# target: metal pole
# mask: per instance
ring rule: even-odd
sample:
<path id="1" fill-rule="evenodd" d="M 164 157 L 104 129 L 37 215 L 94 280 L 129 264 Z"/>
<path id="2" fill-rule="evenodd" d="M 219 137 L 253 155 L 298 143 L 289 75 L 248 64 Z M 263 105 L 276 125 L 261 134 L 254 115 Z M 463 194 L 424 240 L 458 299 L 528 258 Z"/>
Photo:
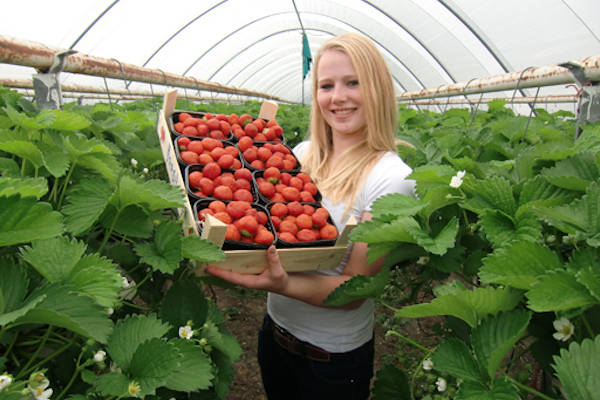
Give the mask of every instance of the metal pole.
<path id="1" fill-rule="evenodd" d="M 447 85 L 443 85 L 436 89 L 425 89 L 418 91 L 406 92 L 397 96 L 397 100 L 403 101 L 405 100 L 426 99 L 469 94 L 482 93 L 511 90 L 526 88 L 560 85 L 576 82 L 572 74 L 568 68 L 563 67 L 556 65 L 545 66 L 530 68 L 526 70 L 492 76 L 485 78 L 478 78 L 471 80 L 467 83 L 458 83 Z M 579 64 L 584 71 L 587 79 L 591 81 L 600 81 L 600 56 L 592 56 L 581 60 L 571 61 L 572 63 Z"/>
<path id="2" fill-rule="evenodd" d="M 237 88 L 207 81 L 203 81 L 188 77 L 162 71 L 119 62 L 118 61 L 78 53 L 66 57 L 62 71 L 66 72 L 96 76 L 121 80 L 125 79 L 140 82 L 152 83 L 177 87 L 198 89 L 221 93 L 233 93 L 285 102 L 289 101 L 264 93 Z M 0 62 L 17 65 L 29 66 L 43 71 L 48 69 L 51 65 L 55 54 L 65 49 L 53 48 L 40 43 L 14 38 L 0 34 Z"/>

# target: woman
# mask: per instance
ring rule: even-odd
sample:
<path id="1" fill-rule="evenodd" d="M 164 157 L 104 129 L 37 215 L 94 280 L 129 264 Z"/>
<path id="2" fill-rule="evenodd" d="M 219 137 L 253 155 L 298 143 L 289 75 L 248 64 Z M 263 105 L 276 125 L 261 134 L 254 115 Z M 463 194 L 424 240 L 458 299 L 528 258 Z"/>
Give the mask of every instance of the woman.
<path id="1" fill-rule="evenodd" d="M 239 285 L 268 291 L 267 314 L 259 335 L 258 357 L 266 393 L 269 399 L 368 399 L 373 371 L 373 345 L 374 300 L 359 300 L 338 308 L 324 306 L 323 302 L 334 289 L 357 274 L 374 275 L 381 270 L 383 258 L 367 265 L 367 243 L 353 243 L 341 263 L 335 270 L 297 273 L 287 273 L 281 265 L 275 247 L 271 245 L 267 254 L 269 266 L 261 275 L 243 275 L 220 269 L 208 268 L 207 272 Z M 414 182 L 405 179 L 412 170 L 397 156 L 394 139 L 397 111 L 392 78 L 382 56 L 371 41 L 360 35 L 347 33 L 324 42 L 316 57 L 309 141 L 300 143 L 294 150 L 304 169 L 314 180 L 323 196 L 322 203 L 328 210 L 338 229 L 342 230 L 350 215 L 362 222 L 371 219 L 370 207 L 376 198 L 391 193 L 413 194 Z"/>

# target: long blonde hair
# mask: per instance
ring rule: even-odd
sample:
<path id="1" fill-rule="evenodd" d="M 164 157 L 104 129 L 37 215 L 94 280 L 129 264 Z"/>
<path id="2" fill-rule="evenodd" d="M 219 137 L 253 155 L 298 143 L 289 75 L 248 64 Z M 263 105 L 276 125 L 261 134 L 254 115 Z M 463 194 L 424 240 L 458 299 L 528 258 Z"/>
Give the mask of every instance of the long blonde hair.
<path id="1" fill-rule="evenodd" d="M 397 109 L 393 83 L 391 75 L 383 57 L 374 44 L 366 37 L 353 33 L 346 33 L 326 41 L 319 50 L 315 59 L 312 86 L 313 99 L 311 111 L 310 142 L 307 154 L 302 161 L 302 169 L 312 177 L 321 192 L 332 200 L 335 204 L 346 201 L 346 214 L 352 205 L 355 197 L 361 190 L 368 175 L 373 167 L 387 151 L 396 151 L 394 133 L 397 121 Z M 343 152 L 335 161 L 335 165 L 331 165 L 331 157 L 333 153 L 332 132 L 322 115 L 317 100 L 319 62 L 324 52 L 330 50 L 339 50 L 349 57 L 357 75 L 366 119 L 364 140 Z"/>

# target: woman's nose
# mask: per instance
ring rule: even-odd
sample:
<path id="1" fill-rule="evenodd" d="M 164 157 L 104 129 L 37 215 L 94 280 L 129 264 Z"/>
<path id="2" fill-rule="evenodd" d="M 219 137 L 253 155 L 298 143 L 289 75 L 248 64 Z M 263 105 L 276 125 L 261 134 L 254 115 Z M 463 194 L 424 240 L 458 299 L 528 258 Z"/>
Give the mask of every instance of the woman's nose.
<path id="1" fill-rule="evenodd" d="M 335 85 L 333 89 L 332 97 L 332 101 L 334 102 L 338 102 L 343 101 L 346 99 L 346 93 L 345 88 L 341 85 Z"/>

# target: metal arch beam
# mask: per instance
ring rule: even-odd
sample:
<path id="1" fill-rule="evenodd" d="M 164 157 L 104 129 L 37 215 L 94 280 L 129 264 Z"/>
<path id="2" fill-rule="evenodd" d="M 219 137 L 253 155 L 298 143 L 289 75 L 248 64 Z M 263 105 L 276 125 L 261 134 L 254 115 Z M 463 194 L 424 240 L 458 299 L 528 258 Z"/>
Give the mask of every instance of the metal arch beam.
<path id="1" fill-rule="evenodd" d="M 146 66 L 152 59 L 159 52 L 173 39 L 186 29 L 188 27 L 208 13 L 214 9 L 220 6 L 229 0 L 223 0 L 216 4 L 200 14 L 188 22 L 179 29 L 172 35 L 154 51 L 150 57 L 146 60 L 142 66 Z"/>
<path id="2" fill-rule="evenodd" d="M 446 73 L 453 83 L 457 82 L 455 78 L 451 73 L 446 67 L 422 41 L 416 36 L 407 28 L 392 16 L 388 13 L 379 7 L 367 0 L 360 0 L 364 3 L 370 6 L 383 15 L 392 21 L 405 32 L 417 42 L 435 61 L 442 70 Z"/>
<path id="3" fill-rule="evenodd" d="M 119 2 L 119 0 L 114 0 L 101 14 L 97 16 L 94 20 L 78 37 L 72 44 L 69 48 L 69 49 L 73 49 L 77 44 L 91 29 L 109 10 Z"/>
<path id="4" fill-rule="evenodd" d="M 256 44 L 275 35 L 288 32 L 295 31 L 299 30 L 299 28 L 293 28 L 274 32 L 257 40 L 239 51 L 227 60 L 209 77 L 208 81 L 211 81 L 218 72 L 226 65 L 241 54 Z M 421 87 L 425 89 L 425 86 L 415 74 L 393 53 L 384 46 L 378 41 L 369 34 L 354 27 L 351 27 L 355 30 L 368 37 L 375 43 L 376 43 L 395 59 L 397 63 L 403 66 L 404 68 Z M 307 30 L 321 32 L 328 34 L 332 34 L 330 32 L 319 29 L 307 28 Z M 347 23 L 343 21 L 338 20 L 332 17 L 327 17 L 343 23 L 347 25 Z M 399 85 L 402 87 L 404 85 Z"/>

